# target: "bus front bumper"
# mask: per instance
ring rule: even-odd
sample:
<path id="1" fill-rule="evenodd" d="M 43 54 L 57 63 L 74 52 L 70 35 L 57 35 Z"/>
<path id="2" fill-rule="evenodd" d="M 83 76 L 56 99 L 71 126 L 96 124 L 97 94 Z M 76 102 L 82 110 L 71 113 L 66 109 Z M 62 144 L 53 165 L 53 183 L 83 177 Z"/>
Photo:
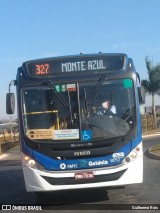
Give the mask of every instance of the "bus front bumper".
<path id="1" fill-rule="evenodd" d="M 32 168 L 26 165 L 23 165 L 23 170 L 26 188 L 27 192 L 36 191 L 48 191 L 67 190 L 71 189 L 105 187 L 115 186 L 119 186 L 128 184 L 141 183 L 143 182 L 143 156 L 140 156 L 133 161 L 129 163 L 120 165 L 115 167 L 107 167 L 91 169 L 66 171 L 43 171 Z M 76 179 L 74 175 L 78 173 L 90 173 L 94 174 L 94 177 L 87 179 Z"/>

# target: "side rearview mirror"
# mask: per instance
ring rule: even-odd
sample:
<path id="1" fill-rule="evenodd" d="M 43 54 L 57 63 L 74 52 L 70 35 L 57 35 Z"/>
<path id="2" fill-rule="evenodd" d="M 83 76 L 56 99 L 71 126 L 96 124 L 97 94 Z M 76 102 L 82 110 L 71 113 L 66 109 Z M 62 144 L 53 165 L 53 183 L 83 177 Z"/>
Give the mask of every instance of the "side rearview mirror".
<path id="1" fill-rule="evenodd" d="M 7 93 L 6 98 L 6 113 L 9 114 L 14 114 L 15 108 L 15 97 L 14 93 Z"/>
<path id="2" fill-rule="evenodd" d="M 137 80 L 138 93 L 139 97 L 139 103 L 141 104 L 145 104 L 145 91 L 144 87 L 140 86 L 141 85 L 140 82 L 141 82 L 139 73 L 136 72 Z"/>
<path id="3" fill-rule="evenodd" d="M 142 87 L 137 88 L 139 89 L 139 100 L 140 104 L 145 104 L 145 91 L 144 87 L 140 86 Z"/>

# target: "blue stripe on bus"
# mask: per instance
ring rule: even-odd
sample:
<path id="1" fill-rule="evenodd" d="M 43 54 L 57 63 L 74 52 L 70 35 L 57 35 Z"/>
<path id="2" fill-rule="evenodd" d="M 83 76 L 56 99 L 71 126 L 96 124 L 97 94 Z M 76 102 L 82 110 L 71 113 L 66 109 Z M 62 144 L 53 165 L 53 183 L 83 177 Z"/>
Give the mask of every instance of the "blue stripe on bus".
<path id="1" fill-rule="evenodd" d="M 61 171 L 65 170 L 82 169 L 97 168 L 109 166 L 112 166 L 120 164 L 124 158 L 124 157 L 128 155 L 131 149 L 131 142 L 130 142 L 120 149 L 114 153 L 110 155 L 107 155 L 103 157 L 91 158 L 82 159 L 70 160 L 56 160 L 46 156 L 38 152 L 34 151 L 33 150 L 34 157 L 36 161 L 43 165 L 46 170 L 61 170 Z"/>

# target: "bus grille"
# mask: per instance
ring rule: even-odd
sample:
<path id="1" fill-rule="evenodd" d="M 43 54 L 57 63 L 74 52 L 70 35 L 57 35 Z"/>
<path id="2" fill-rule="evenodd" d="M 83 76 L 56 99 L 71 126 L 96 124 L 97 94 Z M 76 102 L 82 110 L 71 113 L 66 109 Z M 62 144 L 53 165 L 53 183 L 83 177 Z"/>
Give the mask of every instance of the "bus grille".
<path id="1" fill-rule="evenodd" d="M 90 179 L 78 179 L 78 180 L 73 177 L 53 178 L 54 177 L 40 176 L 45 180 L 50 184 L 53 185 L 65 185 L 82 184 L 95 183 L 104 182 L 113 181 L 117 180 L 124 174 L 127 169 L 114 173 L 110 174 L 98 175 L 94 176 L 94 178 Z"/>

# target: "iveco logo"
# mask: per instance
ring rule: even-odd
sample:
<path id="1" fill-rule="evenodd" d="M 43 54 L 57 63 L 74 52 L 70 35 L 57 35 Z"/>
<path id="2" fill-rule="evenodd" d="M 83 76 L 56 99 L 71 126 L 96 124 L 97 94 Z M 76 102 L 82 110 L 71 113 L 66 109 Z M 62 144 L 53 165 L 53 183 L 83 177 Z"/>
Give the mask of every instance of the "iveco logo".
<path id="1" fill-rule="evenodd" d="M 89 152 L 91 151 L 81 151 L 79 152 L 74 152 L 74 156 L 84 156 L 92 154 Z"/>

